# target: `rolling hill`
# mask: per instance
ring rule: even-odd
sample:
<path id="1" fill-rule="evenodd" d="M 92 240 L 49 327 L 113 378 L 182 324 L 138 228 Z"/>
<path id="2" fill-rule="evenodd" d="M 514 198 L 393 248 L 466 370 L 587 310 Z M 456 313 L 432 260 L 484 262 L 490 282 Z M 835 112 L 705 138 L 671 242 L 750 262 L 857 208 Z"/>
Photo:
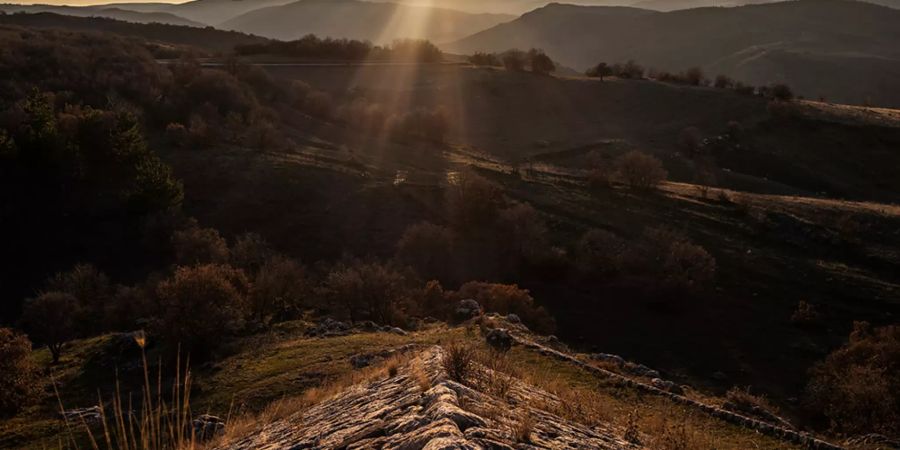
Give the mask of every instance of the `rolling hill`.
<path id="1" fill-rule="evenodd" d="M 241 31 L 278 39 L 292 40 L 310 34 L 372 41 L 376 43 L 389 43 L 396 38 L 421 38 L 444 42 L 462 37 L 512 19 L 512 16 L 492 14 L 472 14 L 446 9 L 408 6 L 391 3 L 378 3 L 353 0 L 301 0 L 290 4 L 256 10 L 227 21 L 220 26 L 225 29 Z"/>
<path id="2" fill-rule="evenodd" d="M 115 7 L 78 7 L 47 5 L 30 5 L 4 4 L 0 6 L 0 11 L 10 14 L 19 13 L 38 13 L 47 12 L 57 14 L 81 17 L 99 17 L 135 23 L 156 23 L 174 25 L 201 27 L 206 25 L 167 12 L 159 11 L 149 11 L 143 12 Z"/>
<path id="3" fill-rule="evenodd" d="M 564 64 L 583 69 L 601 61 L 618 62 L 633 59 L 648 67 L 670 71 L 680 71 L 696 65 L 711 75 L 724 74 L 752 84 L 788 83 L 803 95 L 856 104 L 871 103 L 888 106 L 900 106 L 900 11 L 880 6 L 848 0 L 800 0 L 788 2 L 730 8 L 705 8 L 662 13 L 632 8 L 591 7 L 553 4 L 524 15 L 518 19 L 445 46 L 450 52 L 501 51 L 511 48 L 540 47 Z"/>

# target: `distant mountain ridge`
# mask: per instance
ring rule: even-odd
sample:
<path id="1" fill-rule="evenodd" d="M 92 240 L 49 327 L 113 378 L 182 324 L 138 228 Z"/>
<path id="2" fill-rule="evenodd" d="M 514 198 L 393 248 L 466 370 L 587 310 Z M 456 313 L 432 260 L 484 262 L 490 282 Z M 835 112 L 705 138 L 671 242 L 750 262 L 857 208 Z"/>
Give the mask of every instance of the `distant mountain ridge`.
<path id="1" fill-rule="evenodd" d="M 385 44 L 399 38 L 414 38 L 429 39 L 436 42 L 447 42 L 513 19 L 514 16 L 494 14 L 471 14 L 455 10 L 353 0 L 300 0 L 292 3 L 255 10 L 224 22 L 220 27 L 224 29 L 240 31 L 283 40 L 297 39 L 307 34 L 372 41 L 379 44 Z"/>
<path id="2" fill-rule="evenodd" d="M 205 24 L 180 17 L 170 13 L 159 11 L 138 11 L 110 6 L 75 7 L 68 6 L 0 4 L 0 11 L 10 14 L 19 13 L 40 13 L 45 12 L 80 17 L 100 17 L 136 23 L 156 23 L 187 26 L 203 27 Z"/>
<path id="3" fill-rule="evenodd" d="M 510 48 L 542 48 L 562 63 L 582 70 L 598 62 L 618 62 L 633 59 L 646 66 L 662 70 L 680 71 L 696 65 L 711 75 L 724 74 L 756 84 L 783 82 L 791 84 L 803 95 L 859 104 L 869 102 L 890 106 L 900 105 L 900 10 L 849 0 L 798 0 L 732 8 L 704 8 L 663 13 L 633 8 L 590 7 L 552 4 L 524 15 L 517 19 L 445 46 L 446 51 L 469 54 L 478 51 L 503 51 Z"/>

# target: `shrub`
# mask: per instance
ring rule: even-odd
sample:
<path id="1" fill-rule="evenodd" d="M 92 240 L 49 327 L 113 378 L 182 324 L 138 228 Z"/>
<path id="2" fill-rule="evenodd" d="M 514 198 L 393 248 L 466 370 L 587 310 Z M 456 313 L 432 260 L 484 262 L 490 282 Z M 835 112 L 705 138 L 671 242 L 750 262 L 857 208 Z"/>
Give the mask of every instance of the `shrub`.
<path id="1" fill-rule="evenodd" d="M 258 323 L 268 323 L 274 320 L 284 320 L 298 316 L 310 291 L 305 269 L 302 265 L 290 258 L 276 256 L 269 259 L 259 270 L 251 288 L 249 298 L 249 307 L 251 315 Z"/>
<path id="2" fill-rule="evenodd" d="M 586 75 L 590 77 L 599 77 L 602 82 L 603 78 L 614 74 L 613 70 L 614 69 L 604 62 L 601 62 L 587 71 Z"/>
<path id="3" fill-rule="evenodd" d="M 528 54 L 529 65 L 533 73 L 544 75 L 547 75 L 556 70 L 556 66 L 552 59 L 541 50 L 535 49 L 531 49 Z"/>
<path id="4" fill-rule="evenodd" d="M 805 301 L 800 301 L 789 319 L 791 323 L 798 326 L 809 326 L 818 324 L 821 318 L 820 314 L 813 304 Z"/>
<path id="5" fill-rule="evenodd" d="M 522 289 L 515 285 L 480 282 L 473 281 L 463 284 L 458 291 L 453 294 L 454 300 L 475 299 L 487 311 L 496 312 L 502 314 L 508 314 L 513 313 L 519 316 L 528 326 L 541 333 L 552 333 L 555 329 L 555 322 L 548 312 L 542 307 L 536 305 L 528 290 Z"/>
<path id="6" fill-rule="evenodd" d="M 784 84 L 776 84 L 770 87 L 770 94 L 773 99 L 781 101 L 789 101 L 793 99 L 794 95 L 792 89 L 788 85 Z"/>
<path id="7" fill-rule="evenodd" d="M 47 345 L 51 353 L 53 364 L 58 363 L 65 344 L 78 336 L 78 328 L 77 318 L 80 314 L 78 299 L 71 294 L 60 292 L 46 292 L 26 302 L 23 310 L 22 321 L 24 327 L 37 342 Z"/>
<path id="8" fill-rule="evenodd" d="M 338 264 L 326 275 L 323 285 L 323 293 L 331 305 L 339 307 L 351 321 L 367 319 L 382 323 L 405 325 L 403 321 L 412 291 L 409 281 L 406 276 L 391 266 L 375 262 L 351 261 L 352 262 Z"/>
<path id="9" fill-rule="evenodd" d="M 72 295 L 78 303 L 78 309 L 79 313 L 76 319 L 80 335 L 92 335 L 109 329 L 108 324 L 104 323 L 106 309 L 112 293 L 109 278 L 95 267 L 89 264 L 78 264 L 68 271 L 57 273 L 47 281 L 44 290 L 48 292 L 58 292 Z"/>
<path id="10" fill-rule="evenodd" d="M 229 258 L 229 251 L 226 240 L 221 237 L 217 230 L 210 228 L 202 228 L 194 225 L 174 233 L 172 238 L 177 262 L 181 265 L 191 265 L 213 263 L 226 263 Z"/>
<path id="11" fill-rule="evenodd" d="M 389 50 L 391 59 L 397 60 L 412 61 L 430 63 L 436 63 L 442 61 L 443 55 L 440 49 L 428 40 L 408 39 L 398 39 L 393 42 Z"/>
<path id="12" fill-rule="evenodd" d="M 498 67 L 503 65 L 500 59 L 496 54 L 490 53 L 476 52 L 475 54 L 471 55 L 468 59 L 469 62 L 474 65 L 479 66 Z"/>
<path id="13" fill-rule="evenodd" d="M 676 241 L 670 245 L 663 266 L 667 281 L 676 285 L 688 288 L 702 287 L 714 279 L 716 271 L 716 261 L 703 247 L 687 242 Z"/>
<path id="14" fill-rule="evenodd" d="M 645 68 L 637 63 L 633 60 L 629 60 L 624 65 L 620 64 L 615 64 L 612 68 L 613 73 L 620 78 L 631 79 L 643 79 L 645 72 Z"/>
<path id="15" fill-rule="evenodd" d="M 440 318 L 450 318 L 451 303 L 447 297 L 448 297 L 440 283 L 435 280 L 430 280 L 426 285 L 422 293 L 420 306 L 423 313 Z"/>
<path id="16" fill-rule="evenodd" d="M 451 223 L 455 229 L 463 233 L 474 234 L 495 223 L 498 211 L 504 206 L 505 200 L 502 190 L 498 185 L 471 171 L 460 172 L 458 177 L 451 183 L 446 192 L 446 200 L 449 218 Z"/>
<path id="17" fill-rule="evenodd" d="M 812 407 L 821 412 L 829 419 L 835 431 L 858 434 L 875 432 L 890 435 L 897 435 L 900 431 L 900 326 L 895 325 L 874 329 L 864 322 L 856 322 L 848 343 L 836 350 L 813 368 L 807 390 Z"/>
<path id="18" fill-rule="evenodd" d="M 702 134 L 698 128 L 694 127 L 687 127 L 680 132 L 678 139 L 678 146 L 689 154 L 696 154 L 701 150 L 703 143 Z"/>
<path id="19" fill-rule="evenodd" d="M 247 311 L 246 300 L 249 282 L 243 272 L 226 265 L 207 264 L 190 267 L 179 267 L 172 277 L 160 283 L 157 288 L 161 311 L 156 330 L 171 349 L 181 348 L 182 352 L 201 359 L 209 355 L 228 338 L 243 328 Z"/>
<path id="20" fill-rule="evenodd" d="M 684 73 L 684 77 L 685 83 L 695 86 L 699 86 L 705 83 L 706 79 L 702 70 L 698 67 L 694 67 L 689 69 Z"/>
<path id="21" fill-rule="evenodd" d="M 725 75 L 720 74 L 715 78 L 714 85 L 715 88 L 724 89 L 732 89 L 735 85 L 734 80 L 729 77 Z"/>
<path id="22" fill-rule="evenodd" d="M 666 179 L 668 175 L 662 165 L 661 161 L 654 157 L 638 151 L 632 151 L 621 156 L 616 162 L 617 172 L 625 184 L 633 188 L 641 190 L 646 190 L 653 189 Z"/>
<path id="23" fill-rule="evenodd" d="M 524 51 L 514 49 L 503 53 L 501 57 L 505 70 L 519 72 L 524 71 L 528 60 L 528 56 Z"/>
<path id="24" fill-rule="evenodd" d="M 275 251 L 271 247 L 269 243 L 260 235 L 256 233 L 249 232 L 238 236 L 230 251 L 230 259 L 233 266 L 243 270 L 249 274 L 255 273 L 271 258 L 275 255 Z"/>
<path id="25" fill-rule="evenodd" d="M 548 251 L 546 223 L 540 213 L 529 204 L 525 203 L 517 203 L 500 211 L 497 219 L 498 237 L 497 241 L 503 249 L 502 254 L 514 259 L 511 263 L 516 264 L 522 260 L 531 261 L 537 260 Z"/>
<path id="26" fill-rule="evenodd" d="M 189 141 L 189 133 L 186 127 L 180 123 L 175 122 L 167 124 L 165 132 L 166 139 L 172 146 L 180 148 L 186 146 Z"/>
<path id="27" fill-rule="evenodd" d="M 9 417 L 15 415 L 23 408 L 35 400 L 41 391 L 41 387 L 38 369 L 31 358 L 32 345 L 26 336 L 19 334 L 8 328 L 0 328 L 0 417 Z"/>
<path id="28" fill-rule="evenodd" d="M 414 268 L 418 274 L 427 279 L 437 279 L 446 281 L 453 279 L 455 263 L 455 237 L 453 232 L 447 228 L 426 222 L 412 225 L 405 230 L 397 245 L 396 257 L 399 261 Z"/>
<path id="29" fill-rule="evenodd" d="M 595 229 L 585 233 L 578 242 L 575 252 L 576 262 L 581 270 L 588 274 L 599 274 L 608 275 L 618 273 L 626 268 L 629 251 L 628 243 L 623 239 L 607 231 Z"/>

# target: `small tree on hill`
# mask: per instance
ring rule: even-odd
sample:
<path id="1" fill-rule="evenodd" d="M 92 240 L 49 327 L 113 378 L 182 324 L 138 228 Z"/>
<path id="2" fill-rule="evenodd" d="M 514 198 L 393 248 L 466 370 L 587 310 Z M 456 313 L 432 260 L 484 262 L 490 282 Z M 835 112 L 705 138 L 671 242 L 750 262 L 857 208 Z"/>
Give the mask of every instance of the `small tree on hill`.
<path id="1" fill-rule="evenodd" d="M 636 189 L 647 190 L 654 188 L 667 178 L 668 175 L 660 160 L 654 157 L 638 151 L 633 151 L 623 155 L 617 159 L 616 165 L 619 177 L 629 186 Z"/>
<path id="2" fill-rule="evenodd" d="M 54 364 L 58 363 L 65 344 L 78 336 L 76 320 L 79 315 L 79 303 L 76 297 L 68 293 L 56 292 L 46 292 L 33 299 L 27 301 L 24 307 L 22 318 L 23 326 L 35 340 L 48 346 L 52 356 L 52 360 Z"/>
<path id="3" fill-rule="evenodd" d="M 531 72 L 542 75 L 547 75 L 556 70 L 556 66 L 552 59 L 541 50 L 535 49 L 531 49 L 528 53 L 528 58 Z"/>
<path id="4" fill-rule="evenodd" d="M 601 62 L 586 72 L 586 75 L 590 77 L 599 77 L 602 82 L 605 77 L 613 75 L 613 69 L 606 62 Z"/>
<path id="5" fill-rule="evenodd" d="M 201 228 L 197 226 L 190 226 L 189 228 L 175 232 L 172 239 L 177 263 L 183 265 L 191 265 L 213 263 L 226 263 L 229 258 L 229 250 L 226 240 L 222 238 L 217 230 L 210 228 Z"/>
<path id="6" fill-rule="evenodd" d="M 792 90 L 788 85 L 784 84 L 775 84 L 770 88 L 769 92 L 772 98 L 776 100 L 783 101 L 789 101 L 794 98 L 794 94 Z"/>
<path id="7" fill-rule="evenodd" d="M 247 312 L 246 299 L 249 284 L 243 272 L 224 265 L 209 264 L 190 267 L 179 267 L 172 277 L 160 283 L 157 288 L 157 294 L 160 302 L 161 314 L 155 328 L 171 349 L 180 348 L 185 352 L 199 358 L 207 356 L 229 337 L 233 335 L 243 327 Z"/>

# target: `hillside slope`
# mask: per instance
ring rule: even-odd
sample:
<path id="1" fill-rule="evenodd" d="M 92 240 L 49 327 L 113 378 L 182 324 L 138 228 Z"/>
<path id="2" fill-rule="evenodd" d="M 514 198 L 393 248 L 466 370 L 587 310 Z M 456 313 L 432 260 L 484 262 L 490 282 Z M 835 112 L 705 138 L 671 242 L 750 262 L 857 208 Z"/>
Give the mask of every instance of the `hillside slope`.
<path id="1" fill-rule="evenodd" d="M 296 39 L 308 34 L 364 40 L 385 44 L 399 38 L 421 38 L 442 42 L 456 39 L 512 19 L 512 16 L 489 14 L 472 14 L 446 9 L 408 6 L 390 3 L 377 3 L 352 0 L 301 0 L 286 5 L 259 9 L 223 22 L 222 28 L 247 32 L 284 40 Z"/>
<path id="2" fill-rule="evenodd" d="M 617 62 L 633 59 L 649 67 L 671 71 L 680 71 L 697 65 L 712 75 L 722 73 L 754 84 L 789 83 L 803 95 L 816 98 L 822 96 L 835 101 L 858 104 L 869 102 L 889 106 L 900 106 L 900 47 L 900 10 L 847 0 L 801 0 L 733 8 L 705 8 L 664 13 L 638 13 L 632 10 L 554 4 L 527 14 L 518 19 L 445 46 L 448 51 L 471 53 L 478 51 L 501 51 L 511 48 L 541 47 L 564 64 L 584 69 L 600 61 Z"/>
<path id="3" fill-rule="evenodd" d="M 130 10 L 126 8 L 106 7 L 79 7 L 44 5 L 29 5 L 1 4 L 0 11 L 8 14 L 21 13 L 52 13 L 80 17 L 96 17 L 112 19 L 128 22 L 147 24 L 154 23 L 185 26 L 202 27 L 204 24 L 184 18 L 168 12 L 156 11 L 139 12 Z"/>

